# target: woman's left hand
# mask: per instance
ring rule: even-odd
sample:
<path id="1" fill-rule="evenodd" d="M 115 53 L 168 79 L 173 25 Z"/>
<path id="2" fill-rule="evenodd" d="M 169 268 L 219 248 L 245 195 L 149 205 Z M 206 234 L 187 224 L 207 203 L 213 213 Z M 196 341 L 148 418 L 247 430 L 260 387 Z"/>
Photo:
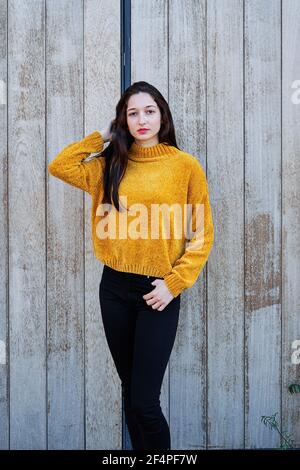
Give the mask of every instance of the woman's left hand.
<path id="1" fill-rule="evenodd" d="M 155 289 L 147 294 L 143 295 L 143 297 L 148 305 L 152 306 L 152 308 L 161 311 L 169 304 L 174 297 L 170 292 L 164 280 L 162 279 L 156 279 L 150 284 L 156 285 Z"/>

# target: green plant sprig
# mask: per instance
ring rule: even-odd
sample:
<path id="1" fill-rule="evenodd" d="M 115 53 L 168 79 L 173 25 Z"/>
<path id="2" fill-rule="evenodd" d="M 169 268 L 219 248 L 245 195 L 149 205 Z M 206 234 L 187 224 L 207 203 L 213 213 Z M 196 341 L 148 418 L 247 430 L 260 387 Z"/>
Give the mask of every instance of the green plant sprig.
<path id="1" fill-rule="evenodd" d="M 276 419 L 277 411 L 274 415 L 268 416 L 262 416 L 261 419 L 264 425 L 265 425 L 271 429 L 275 429 L 279 434 L 281 437 L 283 441 L 282 446 L 281 444 L 280 449 L 284 450 L 288 449 L 293 448 L 294 442 L 290 434 L 289 434 L 285 431 L 281 431 L 279 427 L 279 425 Z"/>

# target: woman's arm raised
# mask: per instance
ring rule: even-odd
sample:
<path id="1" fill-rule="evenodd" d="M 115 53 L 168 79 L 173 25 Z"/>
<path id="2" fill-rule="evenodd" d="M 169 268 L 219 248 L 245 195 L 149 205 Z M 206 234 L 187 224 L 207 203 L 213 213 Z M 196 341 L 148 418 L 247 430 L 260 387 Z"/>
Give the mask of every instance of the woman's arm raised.
<path id="1" fill-rule="evenodd" d="M 102 131 L 94 131 L 81 140 L 72 143 L 63 148 L 61 152 L 48 164 L 48 170 L 51 175 L 54 176 L 71 185 L 81 189 L 91 194 L 99 182 L 104 168 L 104 158 L 101 157 L 92 159 L 86 162 L 83 160 L 92 153 L 100 152 L 103 150 L 104 142 L 109 139 L 109 128 Z"/>

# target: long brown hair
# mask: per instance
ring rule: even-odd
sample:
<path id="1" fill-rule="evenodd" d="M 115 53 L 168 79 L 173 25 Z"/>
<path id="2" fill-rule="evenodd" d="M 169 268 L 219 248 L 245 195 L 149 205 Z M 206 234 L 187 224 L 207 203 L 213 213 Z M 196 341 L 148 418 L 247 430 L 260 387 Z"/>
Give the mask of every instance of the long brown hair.
<path id="1" fill-rule="evenodd" d="M 141 92 L 145 92 L 151 95 L 160 109 L 161 115 L 161 126 L 158 135 L 159 141 L 178 148 L 175 135 L 175 131 L 172 116 L 167 102 L 157 88 L 150 84 L 144 81 L 138 81 L 129 86 L 122 95 L 116 107 L 116 117 L 112 122 L 110 129 L 111 135 L 110 144 L 99 154 L 94 157 L 105 157 L 105 166 L 103 182 L 104 186 L 104 192 L 103 203 L 113 204 L 119 212 L 119 196 L 118 191 L 119 185 L 126 171 L 128 160 L 128 151 L 135 138 L 130 134 L 127 123 L 127 110 L 129 98 L 134 94 Z"/>

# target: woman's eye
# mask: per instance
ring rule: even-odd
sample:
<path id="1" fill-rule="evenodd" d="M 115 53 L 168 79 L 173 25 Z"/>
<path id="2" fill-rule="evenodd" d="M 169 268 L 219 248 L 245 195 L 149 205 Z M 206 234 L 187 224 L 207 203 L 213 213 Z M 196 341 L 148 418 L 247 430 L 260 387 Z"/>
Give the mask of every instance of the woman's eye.
<path id="1" fill-rule="evenodd" d="M 147 112 L 151 113 L 151 114 L 155 112 L 154 110 L 148 110 Z M 131 116 L 137 113 L 134 112 L 132 113 L 130 113 L 129 116 Z"/>

